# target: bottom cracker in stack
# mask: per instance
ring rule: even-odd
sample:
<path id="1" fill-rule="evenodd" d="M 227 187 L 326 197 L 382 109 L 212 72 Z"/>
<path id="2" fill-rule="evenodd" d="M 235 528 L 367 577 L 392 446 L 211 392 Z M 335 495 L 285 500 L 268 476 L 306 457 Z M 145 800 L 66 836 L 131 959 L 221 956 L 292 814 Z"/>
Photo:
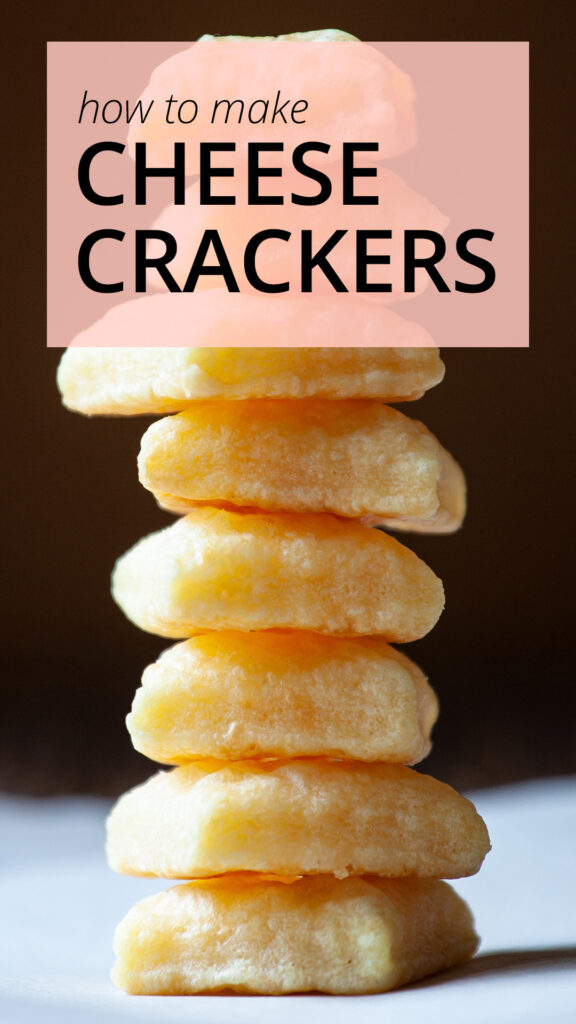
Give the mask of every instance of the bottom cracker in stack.
<path id="1" fill-rule="evenodd" d="M 469 908 L 445 882 L 428 879 L 395 879 L 370 876 L 340 880 L 324 875 L 291 879 L 230 875 L 177 886 L 139 902 L 118 926 L 115 938 L 116 964 L 111 977 L 118 986 L 133 994 L 188 994 L 229 990 L 244 993 L 278 994 L 313 990 L 337 994 L 362 994 L 382 992 L 466 960 L 474 954 L 478 942 Z"/>

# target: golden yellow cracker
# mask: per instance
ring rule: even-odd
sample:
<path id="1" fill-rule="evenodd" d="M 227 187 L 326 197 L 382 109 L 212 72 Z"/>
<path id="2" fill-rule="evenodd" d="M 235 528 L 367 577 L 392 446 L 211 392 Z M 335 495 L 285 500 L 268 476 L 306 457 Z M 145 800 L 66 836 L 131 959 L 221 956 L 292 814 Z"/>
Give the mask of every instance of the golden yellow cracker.
<path id="1" fill-rule="evenodd" d="M 257 296 L 216 289 L 201 293 L 151 295 L 117 305 L 76 339 L 77 346 L 68 347 L 61 360 L 57 380 L 66 407 L 87 414 L 175 413 L 203 399 L 290 398 L 370 398 L 393 402 L 415 399 L 442 380 L 445 368 L 426 330 L 388 310 L 343 295 L 336 298 Z M 322 348 L 329 341 L 342 347 Z M 224 347 L 232 343 L 251 347 Z M 164 342 L 174 347 L 157 347 Z"/>
<path id="2" fill-rule="evenodd" d="M 155 494 L 162 507 L 183 514 L 198 505 L 306 512 L 331 512 L 345 517 L 368 518 L 373 522 L 418 524 L 426 532 L 445 532 L 461 525 L 465 504 L 465 482 L 461 470 L 428 430 L 421 424 L 377 402 L 306 400 L 295 401 L 198 402 L 192 409 L 154 423 L 143 436 L 139 460 L 140 482 Z"/>
<path id="3" fill-rule="evenodd" d="M 165 651 L 156 663 L 147 667 L 126 723 L 136 749 L 156 761 L 176 764 L 208 757 L 229 760 L 257 757 L 304 757 L 321 756 L 415 764 L 430 750 L 430 732 L 437 715 L 437 700 L 420 669 L 405 656 L 376 638 L 344 639 L 303 632 L 288 634 L 222 632 L 192 638 Z"/>
<path id="4" fill-rule="evenodd" d="M 418 639 L 432 628 L 442 611 L 444 601 L 442 583 L 419 558 L 393 538 L 355 522 L 347 522 L 330 515 L 269 514 L 253 515 L 204 508 L 198 509 L 166 529 L 143 539 L 117 562 L 113 577 L 113 596 L 128 617 L 141 628 L 168 637 L 183 637 L 207 630 L 224 629 L 244 630 L 291 629 L 350 636 L 375 634 L 397 642 Z"/>
<path id="5" fill-rule="evenodd" d="M 230 871 L 254 871 L 279 874 L 333 874 L 337 877 L 370 873 L 387 876 L 458 877 L 476 873 L 490 845 L 486 827 L 471 803 L 448 786 L 405 766 L 317 760 L 200 762 L 161 772 L 120 798 L 108 820 L 108 857 L 111 868 L 121 873 L 179 878 L 205 877 Z"/>
<path id="6" fill-rule="evenodd" d="M 479 944 L 469 908 L 445 882 L 425 879 L 381 879 L 372 877 L 337 880 L 328 877 L 302 878 L 287 885 L 258 877 L 250 883 L 231 875 L 221 879 L 180 885 L 145 899 L 132 909 L 117 928 L 114 946 L 117 959 L 111 976 L 117 986 L 131 993 L 180 995 L 227 990 L 243 993 L 279 994 L 303 991 L 319 991 L 344 995 L 383 992 L 469 959 Z"/>
<path id="7" fill-rule="evenodd" d="M 379 152 L 370 157 L 382 160 L 406 151 L 415 142 L 414 90 L 409 76 L 377 49 L 340 30 L 330 29 L 269 37 L 221 36 L 205 35 L 190 47 L 170 56 L 153 70 L 150 81 L 140 98 L 144 111 L 154 99 L 154 104 L 143 123 L 133 119 L 128 132 L 128 149 L 133 156 L 135 143 L 144 141 L 150 163 L 173 165 L 175 137 L 186 142 L 186 172 L 191 176 L 200 170 L 198 142 L 220 141 L 231 133 L 237 147 L 232 162 L 237 165 L 246 142 L 285 141 L 288 153 L 299 143 L 317 138 L 331 146 L 330 160 L 341 160 L 343 141 L 378 140 Z M 190 120 L 194 110 L 188 102 L 182 115 L 189 122 L 183 131 L 175 132 L 173 117 L 167 118 L 163 99 L 170 96 L 191 99 L 197 103 L 198 116 Z M 280 105 L 285 100 L 285 114 L 273 116 L 276 96 Z M 245 107 L 227 107 L 226 99 L 241 99 Z"/>

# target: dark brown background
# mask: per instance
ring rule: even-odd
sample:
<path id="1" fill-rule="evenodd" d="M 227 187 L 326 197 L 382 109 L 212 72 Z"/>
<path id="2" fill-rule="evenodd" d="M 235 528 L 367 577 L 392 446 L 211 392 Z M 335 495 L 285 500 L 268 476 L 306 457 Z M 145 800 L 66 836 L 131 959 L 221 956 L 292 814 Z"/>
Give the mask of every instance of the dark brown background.
<path id="1" fill-rule="evenodd" d="M 62 410 L 54 382 L 58 353 L 44 349 L 44 48 L 46 39 L 193 39 L 203 32 L 269 34 L 333 25 L 368 39 L 531 39 L 533 77 L 533 263 L 532 348 L 528 351 L 448 351 L 446 382 L 414 408 L 465 465 L 470 481 L 470 513 L 464 530 L 453 538 L 419 538 L 409 542 L 446 581 L 448 608 L 435 632 L 408 650 L 428 672 L 443 705 L 435 749 L 424 768 L 463 788 L 576 770 L 574 663 L 573 539 L 574 535 L 574 313 L 570 310 L 573 272 L 568 260 L 571 227 L 571 47 L 567 3 L 528 9 L 525 3 L 404 2 L 400 4 L 293 2 L 289 7 L 254 2 L 209 4 L 101 1 L 93 6 L 61 2 L 11 5 L 5 37 L 3 106 L 9 120 L 3 156 L 5 177 L 4 309 L 8 311 L 3 340 L 4 424 L 2 617 L 5 633 L 2 647 L 0 788 L 38 793 L 81 791 L 115 793 L 150 773 L 152 765 L 133 752 L 122 722 L 143 667 L 166 645 L 127 623 L 109 598 L 109 574 L 115 558 L 142 535 L 167 521 L 136 481 L 135 457 L 146 420 L 86 420 Z"/>

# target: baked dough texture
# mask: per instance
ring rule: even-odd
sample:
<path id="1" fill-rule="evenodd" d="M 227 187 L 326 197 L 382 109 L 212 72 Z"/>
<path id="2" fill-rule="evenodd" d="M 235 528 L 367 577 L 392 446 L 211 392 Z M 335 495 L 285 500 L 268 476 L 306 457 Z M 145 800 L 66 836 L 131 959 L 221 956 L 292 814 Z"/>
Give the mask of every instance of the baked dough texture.
<path id="1" fill-rule="evenodd" d="M 278 995 L 291 992 L 314 991 L 345 995 L 383 992 L 469 959 L 479 944 L 467 904 L 445 883 L 436 880 L 359 878 L 338 881 L 328 877 L 302 878 L 287 884 L 277 881 L 227 876 L 221 879 L 180 885 L 143 900 L 132 909 L 117 928 L 114 946 L 117 958 L 112 974 L 115 985 L 131 993 L 176 995 L 226 991 Z"/>
<path id="2" fill-rule="evenodd" d="M 270 757 L 323 757 L 407 763 L 414 763 L 426 756 L 430 748 L 430 732 L 439 711 L 436 696 L 418 667 L 405 656 L 376 638 L 343 639 L 302 632 L 290 634 L 222 632 L 195 637 L 173 646 L 143 672 L 142 686 L 136 693 L 127 724 L 135 748 L 155 761 L 176 764 L 211 757 L 223 760 Z"/>
<path id="3" fill-rule="evenodd" d="M 283 875 L 332 874 L 339 878 L 370 873 L 393 877 L 408 876 L 452 878 L 475 874 L 490 846 L 486 827 L 471 803 L 447 785 L 404 766 L 316 760 L 199 762 L 160 772 L 119 799 L 109 816 L 107 849 L 110 866 L 119 873 L 170 878 L 198 878 L 234 871 L 253 871 Z"/>
<path id="4" fill-rule="evenodd" d="M 470 958 L 479 944 L 468 907 L 442 879 L 475 874 L 490 847 L 487 829 L 471 803 L 450 787 L 405 766 L 426 756 L 438 709 L 436 697 L 419 668 L 385 642 L 418 640 L 434 626 L 444 607 L 442 582 L 415 554 L 371 525 L 434 533 L 458 529 L 465 513 L 465 481 L 459 466 L 424 426 L 379 403 L 415 400 L 441 381 L 445 369 L 426 329 L 373 302 L 333 293 L 329 280 L 315 285 L 329 294 L 295 295 L 303 253 L 297 247 L 267 251 L 270 280 L 289 279 L 290 296 L 232 293 L 201 280 L 198 292 L 150 295 L 117 305 L 76 338 L 61 360 L 57 381 L 66 407 L 87 414 L 179 414 L 155 424 L 143 435 L 139 477 L 163 507 L 185 518 L 137 543 L 114 567 L 113 597 L 135 625 L 162 636 L 185 638 L 146 669 L 127 722 L 136 749 L 172 767 L 122 796 L 109 815 L 107 853 L 111 868 L 124 874 L 193 880 L 141 901 L 116 928 L 114 982 L 129 993 L 182 995 L 202 992 L 367 994 L 386 991 Z M 158 66 L 140 100 L 151 116 L 130 125 L 127 150 L 144 141 L 150 167 L 173 162 L 173 132 L 161 101 L 175 92 L 209 113 L 217 91 L 242 105 L 279 94 L 278 64 L 313 110 L 327 165 L 342 158 L 342 142 L 379 138 L 379 160 L 401 154 L 415 142 L 414 94 L 410 78 L 376 49 L 336 30 L 254 38 L 208 36 Z M 164 211 L 158 223 L 177 240 L 176 278 L 182 286 L 207 225 L 219 227 L 233 265 L 243 265 L 247 213 L 239 202 L 206 219 L 197 204 L 198 182 L 187 191 L 188 222 L 178 206 Z M 404 293 L 401 246 L 404 225 L 444 230 L 447 218 L 391 171 L 380 168 L 377 185 L 384 221 L 392 230 L 390 292 L 376 300 L 393 301 Z M 241 163 L 250 140 L 278 139 L 274 119 L 247 116 L 235 128 L 235 156 Z M 200 129 L 190 121 L 184 145 L 187 175 L 199 172 L 199 140 L 221 140 L 222 124 L 215 115 Z M 279 169 L 291 194 L 290 150 L 310 136 L 305 120 L 286 124 L 288 144 Z M 330 205 L 304 214 L 296 224 L 321 237 L 335 210 Z M 358 261 L 352 232 L 335 258 L 335 271 L 348 280 Z M 256 209 L 249 234 L 278 222 L 278 214 Z M 360 221 L 343 207 L 341 224 L 354 229 Z M 245 193 L 242 174 L 233 183 Z"/>
<path id="5" fill-rule="evenodd" d="M 186 147 L 186 170 L 189 175 L 199 173 L 199 141 L 222 141 L 225 111 L 212 119 L 215 97 L 242 98 L 247 106 L 257 97 L 272 98 L 268 119 L 250 123 L 247 109 L 240 121 L 236 108 L 232 110 L 228 130 L 240 151 L 246 141 L 278 141 L 279 130 L 288 150 L 311 138 L 310 118 L 300 110 L 296 124 L 289 115 L 281 130 L 272 117 L 273 99 L 282 85 L 282 99 L 305 98 L 313 115 L 314 137 L 332 146 L 329 160 L 342 159 L 342 142 L 377 139 L 379 143 L 378 159 L 385 159 L 405 151 L 415 143 L 414 92 L 411 79 L 380 51 L 348 34 L 333 29 L 267 37 L 217 36 L 205 35 L 190 47 L 169 57 L 154 70 L 149 83 L 140 98 L 145 110 L 153 98 L 155 105 L 144 123 L 131 122 L 127 142 L 132 156 L 136 142 L 145 141 L 150 162 L 163 165 L 174 158 L 174 127 L 166 121 L 163 99 L 171 95 L 194 98 L 202 115 L 182 133 Z"/>
<path id="6" fill-rule="evenodd" d="M 251 295 L 216 289 L 198 293 L 156 294 L 118 304 L 87 329 L 63 355 L 56 378 L 66 407 L 87 414 L 160 414 L 180 411 L 203 399 L 290 398 L 370 398 L 393 402 L 416 399 L 444 378 L 444 366 L 427 330 L 388 309 L 345 296 L 333 298 Z M 214 347 L 232 340 L 245 347 Z M 338 347 L 323 348 L 329 338 Z M 172 347 L 157 347 L 165 341 Z M 358 347 L 343 347 L 353 341 Z"/>
<path id="7" fill-rule="evenodd" d="M 201 504 L 222 507 L 250 507 L 269 511 L 324 512 L 394 525 L 397 520 L 419 525 L 424 532 L 447 532 L 460 527 L 465 509 L 465 480 L 459 466 L 422 424 L 378 402 L 314 400 L 298 401 L 200 402 L 187 411 L 155 422 L 143 436 L 138 463 L 140 482 L 153 493 L 163 508 L 182 514 Z"/>
<path id="8" fill-rule="evenodd" d="M 145 630 L 164 636 L 179 638 L 210 630 L 300 629 L 335 635 L 380 635 L 392 641 L 407 641 L 421 638 L 435 625 L 445 603 L 441 581 L 413 552 L 382 532 L 328 515 L 274 513 L 253 515 L 201 507 L 162 531 L 145 537 L 117 562 L 113 576 L 113 596 L 128 618 Z"/>

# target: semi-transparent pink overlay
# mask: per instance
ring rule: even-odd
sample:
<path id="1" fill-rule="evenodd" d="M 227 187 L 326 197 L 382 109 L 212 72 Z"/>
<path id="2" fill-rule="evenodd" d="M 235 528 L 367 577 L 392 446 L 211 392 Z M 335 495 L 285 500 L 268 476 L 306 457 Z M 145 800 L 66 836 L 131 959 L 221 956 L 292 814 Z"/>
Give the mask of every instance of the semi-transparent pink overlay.
<path id="1" fill-rule="evenodd" d="M 365 335 L 360 322 L 373 320 L 375 303 L 391 308 L 407 323 L 388 336 L 386 316 L 376 345 L 419 345 L 424 335 L 440 347 L 520 347 L 528 345 L 528 43 L 516 42 L 214 42 L 69 42 L 48 43 L 48 346 L 276 345 L 272 316 L 265 330 L 271 303 L 293 304 L 302 326 L 285 344 L 307 346 L 306 303 L 330 300 L 344 315 L 328 317 L 326 337 L 315 334 L 313 344 L 354 346 Z M 274 232 L 259 245 L 253 261 L 260 281 L 288 285 L 288 290 L 251 305 L 263 317 L 253 335 L 248 323 L 227 329 L 226 337 L 208 336 L 194 326 L 205 322 L 210 305 L 231 301 L 223 275 L 189 276 L 205 233 L 217 231 L 238 290 L 259 294 L 243 264 L 247 246 L 257 232 Z M 446 253 L 436 266 L 450 291 L 439 291 L 424 268 L 415 269 L 413 290 L 406 292 L 404 231 L 430 232 L 445 240 Z M 173 178 L 148 177 L 146 205 L 135 204 L 135 145 L 144 142 L 148 167 L 173 164 L 175 140 L 185 143 L 186 192 L 184 204 L 175 206 Z M 144 273 L 146 292 L 135 291 L 135 232 L 164 232 L 145 247 L 146 258 L 162 254 L 165 234 L 175 238 L 176 254 L 166 266 L 179 289 L 194 283 L 193 291 L 171 292 L 153 266 Z M 309 235 L 314 252 L 338 229 L 346 232 L 326 257 L 350 293 L 338 294 L 320 266 L 311 272 L 311 298 L 302 295 L 303 235 Z M 291 166 L 294 147 L 314 141 L 331 148 L 306 155 L 306 161 L 329 177 L 333 194 L 321 205 L 295 205 L 291 194 L 313 195 L 320 186 Z M 199 142 L 232 142 L 236 148 L 212 155 L 212 166 L 233 172 L 211 180 L 213 194 L 235 196 L 234 205 L 202 204 L 199 177 Z M 480 267 L 461 261 L 455 242 L 466 230 L 493 232 L 493 239 L 475 238 L 468 247 L 495 266 L 495 282 L 486 292 L 455 291 L 455 282 L 474 283 L 482 279 Z M 248 204 L 247 142 L 282 144 L 283 149 L 260 154 L 259 164 L 278 173 L 259 179 L 259 194 L 280 196 L 285 202 L 267 205 Z M 90 168 L 90 184 L 102 196 L 123 194 L 124 203 L 106 206 L 90 203 L 78 185 L 78 164 L 87 148 L 100 141 L 123 144 L 125 151 L 97 153 Z M 378 152 L 356 153 L 353 165 L 376 173 L 353 178 L 354 195 L 377 197 L 370 205 L 343 205 L 343 147 L 345 143 L 378 143 Z M 358 234 L 391 230 L 391 238 L 370 238 L 365 244 L 369 255 L 386 255 L 390 262 L 368 266 L 367 281 L 389 283 L 387 292 L 357 292 Z M 82 281 L 78 268 L 79 247 L 93 231 L 124 231 L 124 239 L 102 237 L 90 250 L 89 265 L 95 281 L 123 284 L 121 292 L 95 292 Z M 426 256 L 434 243 L 419 238 L 415 253 Z M 164 293 L 160 320 L 154 297 Z M 203 263 L 219 262 L 213 247 Z M 220 100 L 243 100 L 228 109 Z"/>

